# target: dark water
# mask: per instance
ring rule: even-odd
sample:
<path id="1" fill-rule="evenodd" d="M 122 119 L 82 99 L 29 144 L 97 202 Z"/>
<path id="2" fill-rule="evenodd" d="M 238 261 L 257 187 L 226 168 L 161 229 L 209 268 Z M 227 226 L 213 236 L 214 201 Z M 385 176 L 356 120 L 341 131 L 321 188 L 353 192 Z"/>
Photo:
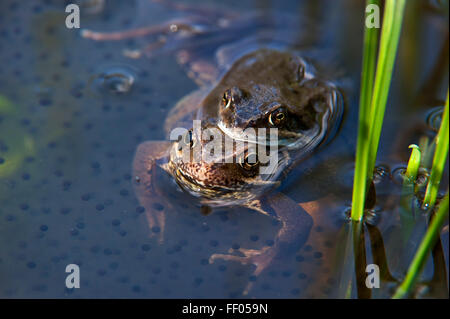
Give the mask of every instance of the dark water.
<path id="1" fill-rule="evenodd" d="M 269 218 L 240 208 L 221 210 L 205 217 L 198 211 L 175 210 L 168 216 L 165 242 L 161 245 L 149 237 L 150 231 L 132 187 L 131 163 L 137 146 L 141 141 L 164 139 L 163 122 L 169 110 L 177 101 L 197 87 L 168 54 L 151 59 L 130 59 L 122 55 L 124 48 L 135 49 L 145 44 L 142 39 L 113 42 L 94 42 L 81 38 L 78 31 L 65 28 L 65 1 L 3 1 L 0 6 L 0 296 L 8 298 L 89 297 L 173 298 L 240 297 L 251 275 L 251 267 L 229 262 L 207 263 L 213 253 L 226 253 L 231 246 L 259 249 L 273 239 L 280 226 Z M 354 270 L 353 257 L 346 252 L 349 235 L 345 214 L 351 199 L 353 156 L 356 143 L 357 111 L 363 28 L 363 1 L 227 1 L 227 5 L 240 12 L 249 12 L 258 9 L 273 13 L 287 11 L 313 22 L 309 27 L 294 28 L 289 31 L 315 38 L 319 57 L 323 57 L 323 68 L 329 68 L 346 97 L 346 112 L 342 126 L 334 140 L 294 170 L 280 189 L 300 203 L 313 202 L 318 205 L 313 228 L 307 242 L 300 251 L 272 265 L 256 279 L 249 297 L 289 298 L 306 298 L 345 297 Z M 382 234 L 387 263 L 393 277 L 401 280 L 424 231 L 425 218 L 420 217 L 412 240 L 407 248 L 399 244 L 398 218 L 400 186 L 396 182 L 396 169 L 404 167 L 409 155 L 408 144 L 419 142 L 420 135 L 433 137 L 435 133 L 426 123 L 426 117 L 432 108 L 442 106 L 448 84 L 448 9 L 442 9 L 440 1 L 408 1 L 408 9 L 379 152 L 379 167 L 386 167 L 386 173 L 377 182 L 376 230 Z M 107 0 L 105 8 L 99 13 L 82 12 L 81 28 L 113 31 L 162 22 L 174 16 L 172 11 L 156 4 L 143 6 L 141 1 Z M 436 284 L 423 287 L 421 297 L 446 297 L 448 293 L 448 225 L 441 236 L 444 255 L 428 262 L 421 281 L 426 282 L 440 274 Z M 81 268 L 81 289 L 65 289 L 65 266 L 74 263 Z M 98 75 L 118 72 L 133 80 L 129 89 L 112 80 L 104 84 Z M 381 289 L 373 291 L 372 297 L 388 297 L 395 283 L 383 280 Z M 372 263 L 370 240 L 366 231 L 367 263 Z M 350 297 L 357 297 L 353 288 Z M 442 180 L 448 181 L 448 171 Z"/>

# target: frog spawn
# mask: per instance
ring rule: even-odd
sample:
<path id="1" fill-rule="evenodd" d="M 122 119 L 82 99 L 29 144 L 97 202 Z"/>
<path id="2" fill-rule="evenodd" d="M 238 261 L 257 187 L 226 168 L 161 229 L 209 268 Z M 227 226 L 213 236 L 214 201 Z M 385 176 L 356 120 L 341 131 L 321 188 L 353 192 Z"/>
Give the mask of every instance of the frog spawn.
<path id="1" fill-rule="evenodd" d="M 105 55 L 120 49 L 119 45 L 109 48 L 90 46 L 88 51 L 80 38 L 60 38 L 56 32 L 46 36 L 45 25 L 38 29 L 30 23 L 39 19 L 51 23 L 56 4 L 61 13 L 65 11 L 58 1 L 28 2 L 7 0 L 1 2 L 0 58 L 8 63 L 0 67 L 2 94 L 8 97 L 18 114 L 0 113 L 0 168 L 20 162 L 13 174 L 1 179 L 0 188 L 2 206 L 0 210 L 1 237 L 0 270 L 9 279 L 2 282 L 0 296 L 8 298 L 80 298 L 111 297 L 182 298 L 186 295 L 224 297 L 239 291 L 235 286 L 228 286 L 223 277 L 224 269 L 206 266 L 208 256 L 228 243 L 214 231 L 215 224 L 222 225 L 224 229 L 248 228 L 252 223 L 250 218 L 233 219 L 225 212 L 203 219 L 191 213 L 195 210 L 189 206 L 187 213 L 169 221 L 183 230 L 161 247 L 148 237 L 149 232 L 155 234 L 161 232 L 159 228 L 146 229 L 145 216 L 146 209 L 135 199 L 131 185 L 137 180 L 131 175 L 130 163 L 136 144 L 149 134 L 156 136 L 161 128 L 160 119 L 164 106 L 172 101 L 162 98 L 174 93 L 163 89 L 160 95 L 152 93 L 150 89 L 164 81 L 164 75 L 175 70 L 164 68 L 149 68 L 148 63 L 129 63 L 140 70 L 150 70 L 152 74 L 135 76 L 130 90 L 117 90 L 115 86 L 95 87 L 95 91 L 103 93 L 92 97 L 87 79 L 94 73 L 98 74 L 110 68 L 89 72 L 89 66 L 103 64 Z M 65 266 L 71 262 L 81 267 L 82 289 L 64 289 Z M 109 17 L 112 24 L 120 24 L 120 16 L 127 15 L 132 20 L 135 12 L 131 6 L 120 14 Z M 66 55 L 63 50 L 49 50 L 45 43 L 59 44 L 65 43 L 73 49 Z M 23 151 L 17 152 L 16 137 L 27 148 L 32 147 L 33 155 Z M 125 95 L 132 101 L 132 107 L 123 107 L 123 101 L 117 98 Z M 44 36 L 45 40 L 39 43 L 25 41 L 35 35 Z M 244 246 L 249 239 L 244 236 L 233 241 Z M 35 90 L 48 87 L 52 88 L 43 95 Z M 15 127 L 13 138 L 4 128 Z M 157 209 L 168 210 L 161 202 Z M 121 70 L 127 80 L 129 70 Z M 256 232 L 262 241 L 267 238 Z M 172 200 L 176 201 L 180 194 L 175 194 Z M 21 161 L 16 160 L 15 154 L 20 155 Z M 192 257 L 185 261 L 184 254 Z"/>

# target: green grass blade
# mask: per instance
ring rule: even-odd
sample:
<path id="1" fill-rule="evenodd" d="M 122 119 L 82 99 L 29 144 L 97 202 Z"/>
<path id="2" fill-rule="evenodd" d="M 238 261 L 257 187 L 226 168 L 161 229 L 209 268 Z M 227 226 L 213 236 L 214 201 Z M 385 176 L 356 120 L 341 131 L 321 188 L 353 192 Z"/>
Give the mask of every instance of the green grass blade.
<path id="1" fill-rule="evenodd" d="M 421 161 L 421 152 L 420 148 L 416 145 L 412 144 L 408 147 L 412 149 L 411 155 L 408 164 L 407 168 L 406 173 L 407 182 L 411 184 L 415 182 L 417 176 Z"/>
<path id="2" fill-rule="evenodd" d="M 363 60 L 363 73 L 361 89 L 359 123 L 354 182 L 352 200 L 352 220 L 361 220 L 363 216 L 366 191 L 367 185 L 372 179 L 384 115 L 398 44 L 402 23 L 405 4 L 406 0 L 386 0 L 377 65 L 374 84 L 371 98 L 369 99 L 368 95 L 371 91 L 373 75 L 370 68 L 374 65 L 374 58 L 366 50 L 374 50 L 374 47 L 365 42 L 364 53 L 364 58 L 373 60 Z M 366 28 L 365 41 L 370 35 L 366 33 L 371 32 Z M 368 76 L 364 73 L 369 72 Z"/>
<path id="3" fill-rule="evenodd" d="M 376 64 L 376 56 L 379 40 L 379 33 L 377 28 L 365 28 L 363 55 L 363 66 L 361 78 L 361 89 L 359 105 L 359 120 L 357 144 L 354 182 L 352 204 L 352 220 L 360 220 L 362 217 L 366 192 L 367 178 L 366 174 L 367 168 L 367 162 L 369 131 L 370 126 L 368 114 L 370 114 L 369 109 L 373 90 L 373 86 Z M 380 0 L 367 0 L 366 6 L 371 4 L 380 5 Z"/>
<path id="4" fill-rule="evenodd" d="M 438 211 L 432 220 L 423 240 L 420 245 L 408 270 L 406 277 L 393 296 L 394 299 L 398 299 L 407 297 L 417 280 L 424 266 L 428 256 L 437 239 L 440 234 L 440 229 L 448 216 L 449 210 L 449 198 L 448 193 L 441 203 Z"/>
<path id="5" fill-rule="evenodd" d="M 433 159 L 430 178 L 427 187 L 424 199 L 424 207 L 430 207 L 434 206 L 438 192 L 440 183 L 442 176 L 444 170 L 449 148 L 449 93 L 447 93 L 446 103 L 442 117 L 441 125 L 438 133 L 436 137 L 436 147 Z"/>
<path id="6" fill-rule="evenodd" d="M 367 169 L 370 177 L 372 176 L 375 164 L 386 106 L 398 45 L 402 24 L 406 0 L 386 0 L 378 60 L 371 107 L 371 114 L 372 124 L 369 148 L 369 153 L 368 157 L 369 161 Z"/>
<path id="7" fill-rule="evenodd" d="M 377 53 L 379 42 L 379 29 L 375 28 L 366 28 L 364 36 L 363 63 L 363 68 L 361 76 L 361 91 L 359 105 L 364 107 L 360 108 L 360 119 L 367 121 L 367 113 L 368 115 L 373 92 L 374 81 L 376 66 Z M 369 5 L 375 5 L 380 6 L 380 0 L 367 0 L 366 7 Z"/>
<path id="8" fill-rule="evenodd" d="M 434 141 L 430 141 L 428 136 L 422 136 L 419 141 L 419 147 L 421 150 L 422 155 L 421 164 L 422 167 L 427 168 L 431 167 L 432 161 L 432 156 L 434 153 L 435 145 Z"/>

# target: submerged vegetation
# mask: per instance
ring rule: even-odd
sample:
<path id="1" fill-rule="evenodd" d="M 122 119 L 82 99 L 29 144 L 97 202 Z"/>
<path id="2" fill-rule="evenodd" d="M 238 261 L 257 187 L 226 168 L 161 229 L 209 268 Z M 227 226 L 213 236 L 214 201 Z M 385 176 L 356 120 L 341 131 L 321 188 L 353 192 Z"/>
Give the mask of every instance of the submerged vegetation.
<path id="1" fill-rule="evenodd" d="M 32 156 L 35 152 L 35 141 L 28 133 L 16 125 L 12 124 L 7 125 L 3 124 L 0 128 L 0 136 L 10 136 L 11 145 L 15 146 L 8 152 L 0 152 L 0 178 L 4 178 L 10 176 L 20 168 L 22 163 L 28 156 Z M 0 120 L 4 117 L 8 116 L 8 117 L 17 119 L 21 116 L 17 111 L 17 107 L 8 99 L 0 94 Z M 0 140 L 0 147 L 2 143 Z"/>

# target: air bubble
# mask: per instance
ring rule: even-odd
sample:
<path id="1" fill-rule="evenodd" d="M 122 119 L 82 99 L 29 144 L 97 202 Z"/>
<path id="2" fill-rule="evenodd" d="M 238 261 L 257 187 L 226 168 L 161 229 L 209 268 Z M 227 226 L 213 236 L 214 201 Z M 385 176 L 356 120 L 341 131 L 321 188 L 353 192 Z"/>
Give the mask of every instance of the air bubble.
<path id="1" fill-rule="evenodd" d="M 384 165 L 380 165 L 374 168 L 373 179 L 374 184 L 377 184 L 381 182 L 386 178 L 390 176 L 390 169 L 388 166 Z"/>
<path id="2" fill-rule="evenodd" d="M 427 185 L 429 178 L 429 174 L 427 170 L 422 168 L 420 168 L 416 179 L 415 184 L 420 187 L 424 187 Z"/>
<path id="3" fill-rule="evenodd" d="M 405 179 L 406 167 L 400 167 L 395 169 L 394 169 L 392 173 L 392 179 L 395 183 L 399 185 L 403 185 Z"/>
<path id="4" fill-rule="evenodd" d="M 136 80 L 135 72 L 134 72 L 128 67 L 118 66 L 120 67 L 111 67 L 97 75 L 94 80 L 94 84 L 99 91 L 107 93 L 118 94 L 126 94 L 130 92 Z"/>
<path id="5" fill-rule="evenodd" d="M 364 217 L 363 217 L 365 222 L 370 225 L 375 226 L 377 226 L 381 220 L 381 210 L 379 209 L 372 209 L 370 210 L 365 210 Z"/>
<path id="6" fill-rule="evenodd" d="M 437 108 L 433 108 L 428 114 L 426 120 L 427 125 L 433 130 L 437 132 L 439 130 L 441 123 L 443 111 L 443 107 L 435 107 Z"/>

